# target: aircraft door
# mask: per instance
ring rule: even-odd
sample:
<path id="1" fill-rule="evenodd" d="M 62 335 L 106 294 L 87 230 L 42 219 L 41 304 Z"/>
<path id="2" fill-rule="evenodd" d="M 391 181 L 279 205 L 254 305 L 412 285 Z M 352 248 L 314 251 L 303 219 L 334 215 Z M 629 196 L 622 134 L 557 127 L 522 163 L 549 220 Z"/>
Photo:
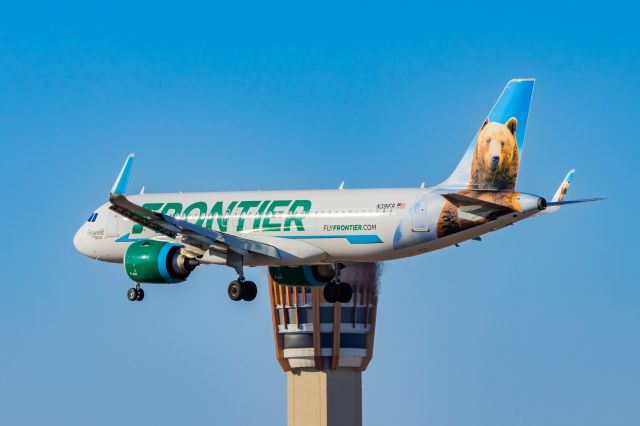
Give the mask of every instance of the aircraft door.
<path id="1" fill-rule="evenodd" d="M 428 196 L 422 196 L 416 200 L 412 208 L 412 230 L 419 232 L 427 232 L 430 230 L 428 226 L 428 217 L 427 213 L 428 201 Z"/>
<path id="2" fill-rule="evenodd" d="M 117 237 L 119 234 L 118 224 L 119 220 L 119 215 L 110 212 L 107 214 L 107 218 L 105 227 L 105 231 L 106 237 Z"/>

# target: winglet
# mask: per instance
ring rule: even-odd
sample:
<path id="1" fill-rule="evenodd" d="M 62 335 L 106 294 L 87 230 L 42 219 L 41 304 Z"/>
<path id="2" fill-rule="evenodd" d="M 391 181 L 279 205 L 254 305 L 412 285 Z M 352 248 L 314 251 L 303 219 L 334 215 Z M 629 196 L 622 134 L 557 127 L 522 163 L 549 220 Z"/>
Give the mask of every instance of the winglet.
<path id="1" fill-rule="evenodd" d="M 575 169 L 571 169 L 566 176 L 558 188 L 552 199 L 552 203 L 553 202 L 563 201 L 569 188 L 571 182 L 575 173 Z"/>
<path id="2" fill-rule="evenodd" d="M 563 202 L 569 189 L 572 180 L 575 173 L 575 169 L 571 169 L 567 174 L 559 186 L 547 208 L 545 211 L 546 214 L 552 213 L 558 210 L 562 204 L 552 205 L 555 203 L 559 203 Z"/>
<path id="3" fill-rule="evenodd" d="M 111 190 L 111 194 L 116 195 L 124 194 L 126 191 L 130 173 L 135 155 L 136 154 L 131 153 L 127 158 L 113 186 Z"/>
<path id="4" fill-rule="evenodd" d="M 575 204 L 605 200 L 607 198 L 594 198 L 574 200 L 565 200 L 566 195 L 570 186 L 572 180 L 575 173 L 575 169 L 571 169 L 567 174 L 555 193 L 551 201 L 547 202 L 547 208 L 539 213 L 537 215 L 544 215 L 552 213 L 558 210 L 563 205 Z"/>

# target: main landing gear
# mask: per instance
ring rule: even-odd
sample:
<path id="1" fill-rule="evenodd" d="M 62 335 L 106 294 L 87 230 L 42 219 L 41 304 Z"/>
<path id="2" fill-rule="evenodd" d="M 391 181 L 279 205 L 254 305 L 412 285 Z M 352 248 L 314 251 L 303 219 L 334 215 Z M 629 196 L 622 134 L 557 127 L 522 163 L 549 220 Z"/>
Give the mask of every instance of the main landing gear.
<path id="1" fill-rule="evenodd" d="M 257 294 L 257 287 L 255 283 L 251 281 L 246 281 L 240 277 L 238 280 L 231 281 L 228 287 L 228 295 L 231 300 L 236 301 L 244 300 L 246 301 L 250 301 L 254 300 Z"/>
<path id="2" fill-rule="evenodd" d="M 230 282 L 228 286 L 228 295 L 231 300 L 236 301 L 244 300 L 246 301 L 250 301 L 254 300 L 257 294 L 257 287 L 254 282 L 245 280 L 243 272 L 243 257 L 233 251 L 229 251 L 227 255 L 227 265 L 235 269 L 238 275 L 238 279 Z"/>
<path id="3" fill-rule="evenodd" d="M 324 297 L 327 302 L 332 303 L 340 302 L 341 303 L 347 303 L 351 300 L 353 293 L 352 287 L 347 283 L 340 281 L 340 270 L 344 267 L 340 263 L 335 265 L 336 276 L 335 281 L 331 283 L 325 285 L 323 292 Z"/>
<path id="4" fill-rule="evenodd" d="M 326 284 L 323 290 L 323 294 L 326 301 L 330 303 L 347 303 L 351 300 L 353 292 L 352 287 L 348 283 L 340 282 L 341 283 L 337 282 L 333 283 Z"/>
<path id="5" fill-rule="evenodd" d="M 142 301 L 144 298 L 144 290 L 141 288 L 139 283 L 137 283 L 135 288 L 130 288 L 127 293 L 127 296 L 130 301 Z"/>

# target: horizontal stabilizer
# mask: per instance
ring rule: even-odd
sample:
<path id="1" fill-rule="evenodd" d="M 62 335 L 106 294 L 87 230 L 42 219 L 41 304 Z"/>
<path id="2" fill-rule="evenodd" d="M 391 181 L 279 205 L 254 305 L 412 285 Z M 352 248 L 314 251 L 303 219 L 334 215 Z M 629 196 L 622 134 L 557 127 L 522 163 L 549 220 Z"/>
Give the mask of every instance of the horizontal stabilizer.
<path id="1" fill-rule="evenodd" d="M 597 198 L 582 199 L 576 200 L 554 201 L 547 202 L 547 206 L 550 207 L 555 206 L 559 206 L 573 204 L 582 203 L 599 201 L 606 200 L 606 198 L 599 197 Z"/>
<path id="2" fill-rule="evenodd" d="M 472 221 L 476 221 L 482 219 L 491 220 L 494 218 L 515 212 L 516 210 L 510 207 L 488 201 L 457 193 L 450 193 L 446 194 L 441 194 L 444 198 L 458 208 L 458 214 L 460 218 Z"/>
<path id="3" fill-rule="evenodd" d="M 443 194 L 442 196 L 453 204 L 458 208 L 471 207 L 476 207 L 480 209 L 489 210 L 494 211 L 503 210 L 507 213 L 517 211 L 509 207 L 472 197 L 464 195 L 457 193 L 450 193 L 448 194 Z"/>

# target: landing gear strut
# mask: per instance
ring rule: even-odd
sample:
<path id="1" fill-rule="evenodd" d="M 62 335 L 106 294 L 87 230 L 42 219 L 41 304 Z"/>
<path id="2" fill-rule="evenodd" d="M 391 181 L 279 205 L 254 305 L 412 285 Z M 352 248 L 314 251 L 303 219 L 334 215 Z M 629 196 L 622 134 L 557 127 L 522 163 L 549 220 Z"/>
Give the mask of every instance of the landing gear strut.
<path id="1" fill-rule="evenodd" d="M 251 281 L 246 281 L 242 279 L 231 281 L 228 287 L 228 295 L 231 300 L 236 301 L 244 300 L 246 301 L 250 301 L 254 300 L 257 294 L 257 287 L 255 283 Z"/>
<path id="2" fill-rule="evenodd" d="M 335 265 L 336 277 L 334 282 L 326 285 L 323 290 L 323 294 L 326 301 L 330 303 L 334 303 L 338 302 L 343 303 L 347 303 L 351 300 L 353 293 L 352 287 L 347 283 L 340 281 L 340 271 L 344 265 L 338 264 Z"/>
<path id="3" fill-rule="evenodd" d="M 254 282 L 245 280 L 243 272 L 243 257 L 235 252 L 231 251 L 227 253 L 227 265 L 235 269 L 238 275 L 238 279 L 230 282 L 228 289 L 228 295 L 232 301 L 239 301 L 241 300 L 250 301 L 254 300 L 257 294 L 257 288 Z"/>
<path id="4" fill-rule="evenodd" d="M 137 283 L 135 288 L 130 288 L 127 293 L 127 296 L 130 301 L 142 301 L 144 298 L 144 290 L 141 288 L 139 283 Z"/>

